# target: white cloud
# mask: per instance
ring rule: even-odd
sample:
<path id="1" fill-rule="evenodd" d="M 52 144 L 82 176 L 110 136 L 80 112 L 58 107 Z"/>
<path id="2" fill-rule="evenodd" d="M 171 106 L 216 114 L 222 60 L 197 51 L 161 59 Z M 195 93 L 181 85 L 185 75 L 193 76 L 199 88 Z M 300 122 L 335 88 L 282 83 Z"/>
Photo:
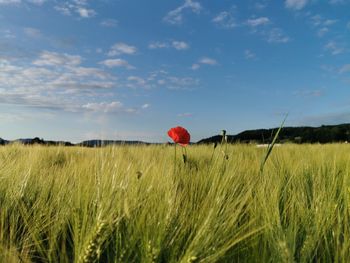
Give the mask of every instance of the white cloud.
<path id="1" fill-rule="evenodd" d="M 177 117 L 191 117 L 194 115 L 191 113 L 185 112 L 187 113 L 183 113 L 177 114 Z"/>
<path id="2" fill-rule="evenodd" d="M 178 76 L 174 76 L 168 75 L 168 73 L 164 71 L 159 71 L 151 74 L 151 78 L 148 78 L 147 86 L 148 85 L 152 87 L 157 86 L 166 88 L 172 90 L 191 90 L 195 89 L 198 85 L 199 83 L 199 79 L 194 78 L 186 76 L 182 77 Z"/>
<path id="3" fill-rule="evenodd" d="M 189 44 L 183 41 L 173 41 L 172 44 L 173 47 L 178 50 L 185 50 L 189 49 Z"/>
<path id="4" fill-rule="evenodd" d="M 106 66 L 110 68 L 117 67 L 124 67 L 128 69 L 135 69 L 135 67 L 129 64 L 126 60 L 120 59 L 106 59 L 108 60 L 100 61 L 102 62 L 98 63 Z"/>
<path id="5" fill-rule="evenodd" d="M 68 16 L 72 15 L 71 9 L 67 7 L 63 6 L 57 6 L 53 7 L 56 8 L 54 9 L 64 15 Z"/>
<path id="6" fill-rule="evenodd" d="M 334 19 L 328 19 L 326 20 L 325 20 L 323 24 L 326 26 L 329 26 L 334 24 L 337 23 L 338 20 Z"/>
<path id="7" fill-rule="evenodd" d="M 322 16 L 318 14 L 319 15 L 315 15 L 310 18 L 312 26 L 317 29 L 317 34 L 319 37 L 323 37 L 324 35 L 330 31 L 330 27 L 338 22 L 338 20 L 334 19 L 326 19 L 322 17 Z"/>
<path id="8" fill-rule="evenodd" d="M 192 70 L 196 70 L 200 68 L 200 65 L 196 63 L 194 63 L 191 67 Z"/>
<path id="9" fill-rule="evenodd" d="M 249 19 L 246 21 L 247 25 L 252 26 L 250 27 L 255 27 L 263 25 L 266 25 L 270 23 L 270 22 L 269 18 L 265 17 L 258 17 L 260 18 L 250 19 Z"/>
<path id="10" fill-rule="evenodd" d="M 255 59 L 256 57 L 255 53 L 253 53 L 250 49 L 249 51 L 248 49 L 244 51 L 245 58 L 248 59 Z"/>
<path id="11" fill-rule="evenodd" d="M 17 4 L 21 3 L 21 0 L 0 0 L 0 5 L 6 5 Z"/>
<path id="12" fill-rule="evenodd" d="M 42 36 L 42 35 L 39 29 L 28 27 L 26 28 L 24 28 L 24 33 L 30 37 L 34 38 L 38 38 Z"/>
<path id="13" fill-rule="evenodd" d="M 189 77 L 175 77 L 171 76 L 166 78 L 165 86 L 169 89 L 172 90 L 191 90 L 200 83 L 199 82 L 199 81 L 200 80 Z"/>
<path id="14" fill-rule="evenodd" d="M 54 53 L 54 55 L 50 54 L 46 63 L 39 62 L 44 58 L 45 50 L 32 64 L 22 62 L 26 62 L 21 59 L 21 66 L 14 64 L 5 59 L 0 60 L 0 103 L 2 103 L 53 110 L 61 110 L 73 112 L 78 112 L 82 110 L 81 106 L 83 101 L 89 98 L 104 97 L 108 90 L 118 85 L 114 76 L 98 68 L 80 66 L 73 57 L 79 57 L 79 61 L 81 60 L 79 56 L 68 56 L 65 54 Z"/>
<path id="15" fill-rule="evenodd" d="M 258 2 L 254 4 L 254 7 L 255 9 L 260 11 L 261 10 L 265 9 L 266 8 L 268 4 L 265 2 Z"/>
<path id="16" fill-rule="evenodd" d="M 15 34 L 10 30 L 6 29 L 8 30 L 1 30 L 0 33 L 4 38 L 8 39 L 12 39 L 16 38 Z"/>
<path id="17" fill-rule="evenodd" d="M 47 0 L 27 0 L 27 1 L 36 5 L 40 5 L 44 4 Z"/>
<path id="18" fill-rule="evenodd" d="M 17 5 L 23 3 L 22 0 L 0 0 L 0 5 Z M 37 5 L 41 5 L 45 3 L 48 0 L 26 0 L 26 2 Z"/>
<path id="19" fill-rule="evenodd" d="M 207 65 L 213 65 L 211 66 L 216 65 L 218 64 L 216 60 L 208 57 L 204 57 L 200 59 L 199 62 L 199 63 Z"/>
<path id="20" fill-rule="evenodd" d="M 74 14 L 78 14 L 80 18 L 89 18 L 93 17 L 97 14 L 95 10 L 88 7 L 88 1 L 84 0 L 69 0 L 71 1 L 66 1 L 60 4 L 55 6 L 55 9 L 59 12 L 64 15 L 70 16 Z"/>
<path id="21" fill-rule="evenodd" d="M 106 19 L 102 21 L 101 21 L 100 25 L 106 27 L 117 27 L 118 25 L 118 21 L 114 19 Z"/>
<path id="22" fill-rule="evenodd" d="M 345 52 L 345 48 L 341 45 L 334 41 L 329 41 L 324 47 L 324 49 L 328 51 L 333 55 L 337 55 L 341 54 Z"/>
<path id="23" fill-rule="evenodd" d="M 350 72 L 350 64 L 345 64 L 347 65 L 344 65 L 340 68 L 339 73 L 342 73 L 340 74 Z"/>
<path id="24" fill-rule="evenodd" d="M 202 7 L 200 3 L 192 0 L 185 0 L 185 3 L 177 8 L 168 12 L 166 16 L 162 19 L 166 22 L 170 24 L 176 25 L 177 24 L 178 25 L 183 23 L 183 15 L 184 11 L 188 10 L 194 13 L 195 13 L 199 14 L 202 9 Z"/>
<path id="25" fill-rule="evenodd" d="M 96 13 L 93 9 L 89 9 L 82 7 L 78 7 L 76 10 L 76 11 L 80 16 L 80 17 L 84 18 L 88 18 L 92 17 L 96 15 Z"/>
<path id="26" fill-rule="evenodd" d="M 203 58 L 199 59 L 197 63 L 192 64 L 191 69 L 194 70 L 198 70 L 201 66 L 202 65 L 208 65 L 213 66 L 218 65 L 218 63 L 215 59 L 207 57 L 201 57 Z"/>
<path id="27" fill-rule="evenodd" d="M 300 10 L 302 9 L 307 5 L 308 1 L 309 0 L 286 0 L 285 3 L 286 8 L 292 9 L 295 10 Z"/>
<path id="28" fill-rule="evenodd" d="M 80 56 L 75 55 L 61 54 L 54 52 L 44 51 L 40 54 L 39 58 L 34 61 L 33 64 L 37 66 L 75 66 L 80 64 L 82 60 Z"/>
<path id="29" fill-rule="evenodd" d="M 84 105 L 82 105 L 82 108 L 87 110 L 90 111 L 96 112 L 111 113 L 120 112 L 123 108 L 123 104 L 119 101 L 114 101 L 109 103 L 105 102 L 93 103 L 88 103 Z"/>
<path id="30" fill-rule="evenodd" d="M 169 44 L 165 42 L 153 42 L 149 44 L 148 47 L 150 49 L 157 49 L 168 48 L 169 46 Z"/>
<path id="31" fill-rule="evenodd" d="M 220 13 L 217 16 L 212 19 L 212 22 L 224 28 L 233 28 L 237 26 L 236 22 L 232 13 L 233 12 L 224 11 Z"/>
<path id="32" fill-rule="evenodd" d="M 143 78 L 136 76 L 130 76 L 127 78 L 128 80 L 129 81 L 135 82 L 137 85 L 141 86 L 143 86 L 147 83 L 146 82 Z"/>
<path id="33" fill-rule="evenodd" d="M 279 28 L 274 28 L 269 31 L 268 31 L 266 35 L 267 39 L 267 42 L 272 43 L 286 43 L 290 41 L 290 38 Z"/>
<path id="34" fill-rule="evenodd" d="M 108 56 L 114 56 L 124 54 L 131 55 L 136 53 L 137 52 L 137 48 L 133 46 L 129 45 L 125 43 L 120 42 L 113 45 L 108 53 Z"/>
<path id="35" fill-rule="evenodd" d="M 149 49 L 158 49 L 171 48 L 171 47 L 177 50 L 186 50 L 190 48 L 190 45 L 187 43 L 183 41 L 180 41 L 174 40 L 170 42 L 160 42 L 158 41 L 150 43 L 148 46 Z"/>
<path id="36" fill-rule="evenodd" d="M 329 29 L 327 27 L 323 27 L 319 29 L 317 33 L 318 36 L 320 37 L 324 36 L 328 31 L 329 33 Z"/>
<path id="37" fill-rule="evenodd" d="M 146 109 L 150 107 L 150 104 L 146 104 L 148 103 L 144 104 L 140 107 L 143 109 Z"/>

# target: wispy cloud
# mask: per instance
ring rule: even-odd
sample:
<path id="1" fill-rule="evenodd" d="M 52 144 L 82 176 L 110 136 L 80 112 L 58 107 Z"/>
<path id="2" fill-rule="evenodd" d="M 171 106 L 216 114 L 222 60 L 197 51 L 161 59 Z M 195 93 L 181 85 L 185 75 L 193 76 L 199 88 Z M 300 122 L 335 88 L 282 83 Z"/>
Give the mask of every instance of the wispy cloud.
<path id="1" fill-rule="evenodd" d="M 80 56 L 74 55 L 65 54 L 61 54 L 54 52 L 44 51 L 40 54 L 39 58 L 34 61 L 33 64 L 37 66 L 75 66 L 80 64 L 82 59 Z"/>
<path id="2" fill-rule="evenodd" d="M 195 88 L 199 83 L 199 81 L 200 80 L 189 77 L 176 77 L 171 76 L 167 77 L 164 84 L 168 89 L 173 90 L 191 90 Z"/>
<path id="3" fill-rule="evenodd" d="M 40 30 L 36 28 L 27 27 L 25 28 L 24 29 L 24 33 L 28 36 L 34 38 L 40 38 L 42 35 Z"/>
<path id="4" fill-rule="evenodd" d="M 128 81 L 134 82 L 136 84 L 143 87 L 146 83 L 146 82 L 143 78 L 136 76 L 130 76 L 126 79 L 128 79 Z"/>
<path id="5" fill-rule="evenodd" d="M 46 0 L 27 0 L 27 1 L 36 5 L 42 5 L 46 2 L 48 1 Z"/>
<path id="6" fill-rule="evenodd" d="M 147 104 L 143 104 L 141 107 L 142 109 L 146 109 L 150 107 L 152 105 L 145 103 Z"/>
<path id="7" fill-rule="evenodd" d="M 77 11 L 77 12 L 80 16 L 80 17 L 84 18 L 88 18 L 92 17 L 96 15 L 96 13 L 93 9 L 89 9 L 84 7 L 78 7 L 76 11 Z"/>
<path id="8" fill-rule="evenodd" d="M 246 21 L 246 24 L 252 27 L 255 27 L 269 24 L 270 23 L 270 19 L 267 17 L 261 17 L 257 18 L 249 19 Z"/>
<path id="9" fill-rule="evenodd" d="M 149 49 L 156 49 L 169 48 L 173 48 L 177 50 L 186 50 L 190 48 L 190 46 L 187 42 L 183 41 L 179 41 L 175 40 L 174 41 L 168 42 L 160 42 L 158 41 L 150 43 L 148 46 Z"/>
<path id="10" fill-rule="evenodd" d="M 334 19 L 327 19 L 322 17 L 322 16 L 318 14 L 313 16 L 310 19 L 311 25 L 317 30 L 317 34 L 319 37 L 323 37 L 324 35 L 330 31 L 330 27 L 338 22 L 338 20 Z"/>
<path id="11" fill-rule="evenodd" d="M 122 84 L 122 85 L 131 89 L 141 89 L 148 90 L 156 88 L 165 88 L 171 90 L 192 90 L 196 88 L 199 83 L 199 79 L 187 76 L 179 76 L 169 75 L 169 73 L 164 71 L 157 71 L 151 72 L 148 76 L 144 76 L 132 75 L 126 78 L 126 82 Z"/>
<path id="12" fill-rule="evenodd" d="M 196 70 L 200 68 L 200 65 L 196 63 L 194 63 L 191 67 L 192 70 Z"/>
<path id="13" fill-rule="evenodd" d="M 233 14 L 233 11 L 222 11 L 216 16 L 212 19 L 212 22 L 221 27 L 229 29 L 234 28 L 238 26 L 238 24 L 237 24 Z"/>
<path id="14" fill-rule="evenodd" d="M 0 60 L 0 66 L 2 70 L 0 72 L 0 103 L 4 103 L 29 107 L 76 112 L 84 110 L 83 105 L 85 105 L 84 100 L 88 100 L 97 96 L 103 98 L 104 91 L 117 86 L 116 79 L 114 76 L 98 68 L 80 66 L 82 60 L 80 56 L 63 54 L 44 51 L 31 63 L 16 65 L 5 59 Z"/>
<path id="15" fill-rule="evenodd" d="M 198 62 L 194 63 L 191 67 L 192 70 L 196 70 L 200 68 L 202 64 L 203 65 L 207 65 L 212 66 L 218 65 L 218 63 L 215 59 L 207 57 L 203 57 L 199 59 Z"/>
<path id="16" fill-rule="evenodd" d="M 332 40 L 328 42 L 324 47 L 325 50 L 330 52 L 333 55 L 337 55 L 341 54 L 345 52 L 345 47 L 342 45 Z"/>
<path id="17" fill-rule="evenodd" d="M 244 55 L 247 60 L 251 60 L 256 58 L 256 54 L 250 50 L 248 49 L 247 48 L 244 52 Z"/>
<path id="18" fill-rule="evenodd" d="M 188 11 L 199 14 L 202 9 L 202 7 L 200 3 L 193 0 L 185 0 L 184 4 L 183 4 L 175 9 L 168 12 L 166 16 L 162 19 L 166 22 L 173 25 L 178 25 L 183 23 L 183 18 L 184 14 L 182 14 L 186 11 Z"/>
<path id="19" fill-rule="evenodd" d="M 178 50 L 185 50 L 189 49 L 189 44 L 183 41 L 173 41 L 172 44 L 173 47 Z"/>
<path id="20" fill-rule="evenodd" d="M 289 9 L 297 10 L 301 10 L 302 9 L 308 4 L 308 0 L 286 0 L 285 3 L 285 7 Z"/>
<path id="21" fill-rule="evenodd" d="M 71 0 L 62 3 L 55 6 L 55 9 L 59 12 L 64 15 L 70 16 L 76 14 L 80 17 L 83 18 L 89 18 L 94 17 L 97 13 L 94 9 L 90 8 L 89 9 L 88 1 L 86 0 Z"/>
<path id="22" fill-rule="evenodd" d="M 329 0 L 329 4 L 334 5 L 345 4 L 346 2 L 346 0 Z"/>
<path id="23" fill-rule="evenodd" d="M 21 0 L 0 0 L 0 5 L 7 5 L 20 4 L 21 2 Z"/>
<path id="24" fill-rule="evenodd" d="M 190 48 L 190 45 L 186 42 L 182 41 L 178 41 L 174 40 L 175 41 L 167 42 L 160 42 L 158 41 L 150 43 L 148 46 L 149 49 L 158 49 L 169 48 L 173 48 L 177 50 L 186 50 Z"/>
<path id="25" fill-rule="evenodd" d="M 192 113 L 186 112 L 185 113 L 181 113 L 177 114 L 177 117 L 183 118 L 184 117 L 191 117 L 194 115 Z"/>
<path id="26" fill-rule="evenodd" d="M 135 69 L 135 67 L 131 65 L 125 60 L 117 58 L 118 59 L 108 59 L 100 62 L 99 64 L 101 64 L 110 68 L 119 67 L 124 67 L 128 69 Z"/>
<path id="27" fill-rule="evenodd" d="M 169 43 L 165 42 L 161 42 L 157 41 L 155 42 L 153 42 L 148 45 L 148 48 L 151 49 L 159 49 L 168 48 L 170 47 Z"/>
<path id="28" fill-rule="evenodd" d="M 309 98 L 322 97 L 320 96 L 324 95 L 324 91 L 321 89 L 314 89 L 310 90 L 299 90 L 295 92 L 294 93 L 295 96 L 305 98 Z"/>
<path id="29" fill-rule="evenodd" d="M 119 101 L 113 101 L 109 103 L 108 102 L 90 103 L 89 103 L 82 105 L 82 108 L 87 110 L 90 111 L 96 112 L 111 113 L 120 112 L 123 108 L 123 104 Z"/>
<path id="30" fill-rule="evenodd" d="M 114 19 L 105 19 L 101 21 L 100 25 L 104 27 L 117 27 L 118 25 L 118 20 Z"/>
<path id="31" fill-rule="evenodd" d="M 129 45 L 125 43 L 120 42 L 115 44 L 114 44 L 109 51 L 107 55 L 110 56 L 114 56 L 123 54 L 132 55 L 136 53 L 137 52 L 137 48 L 135 46 Z"/>
<path id="32" fill-rule="evenodd" d="M 342 73 L 340 74 L 345 73 L 346 73 L 350 72 L 350 64 L 346 64 L 344 65 L 339 69 L 339 73 Z"/>
<path id="33" fill-rule="evenodd" d="M 266 1 L 260 1 L 262 2 L 257 2 L 254 4 L 254 8 L 259 11 L 260 11 L 266 8 L 268 4 L 268 2 Z"/>
<path id="34" fill-rule="evenodd" d="M 272 21 L 267 17 L 263 16 L 263 17 L 250 18 L 243 23 L 250 28 L 250 33 L 262 36 L 268 43 L 287 43 L 291 40 L 289 36 L 280 28 L 273 25 Z"/>
<path id="35" fill-rule="evenodd" d="M 267 42 L 272 43 L 286 43 L 290 41 L 290 37 L 286 35 L 282 29 L 278 28 L 272 28 L 272 29 L 264 33 L 266 36 L 266 38 Z"/>
<path id="36" fill-rule="evenodd" d="M 199 62 L 199 63 L 209 65 L 216 65 L 218 64 L 216 60 L 212 58 L 206 57 L 204 57 L 200 59 Z"/>

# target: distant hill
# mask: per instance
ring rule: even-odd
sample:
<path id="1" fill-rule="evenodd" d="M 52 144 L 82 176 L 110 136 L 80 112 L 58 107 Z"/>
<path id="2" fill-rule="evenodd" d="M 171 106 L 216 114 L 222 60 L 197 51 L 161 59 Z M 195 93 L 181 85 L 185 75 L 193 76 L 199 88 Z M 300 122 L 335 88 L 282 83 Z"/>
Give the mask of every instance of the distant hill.
<path id="1" fill-rule="evenodd" d="M 350 141 L 350 124 L 341 124 L 339 125 L 323 125 L 319 127 L 283 127 L 279 135 L 278 141 L 282 143 L 284 142 L 301 143 L 322 143 L 343 142 Z M 236 135 L 228 135 L 227 139 L 229 143 L 255 143 L 259 144 L 264 143 L 270 143 L 272 140 L 274 135 L 279 128 L 273 128 L 271 129 L 262 129 L 250 130 L 244 131 Z M 203 139 L 197 142 L 198 144 L 209 143 L 215 143 L 221 142 L 223 136 L 218 135 Z"/>

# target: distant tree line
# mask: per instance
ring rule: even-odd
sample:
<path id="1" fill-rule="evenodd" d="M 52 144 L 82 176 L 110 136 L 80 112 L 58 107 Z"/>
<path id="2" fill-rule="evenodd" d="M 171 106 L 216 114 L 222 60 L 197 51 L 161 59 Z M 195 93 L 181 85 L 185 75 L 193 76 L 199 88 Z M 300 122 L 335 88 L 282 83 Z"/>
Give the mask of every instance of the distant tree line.
<path id="1" fill-rule="evenodd" d="M 283 127 L 279 135 L 278 142 L 283 143 L 287 142 L 298 143 L 321 143 L 344 142 L 350 141 L 350 124 L 342 124 L 338 125 L 323 125 L 319 127 Z M 262 144 L 271 142 L 275 133 L 277 132 L 278 128 L 271 129 L 264 129 L 250 130 L 244 131 L 236 135 L 227 135 L 227 141 L 231 143 L 255 143 Z M 222 137 L 219 135 L 205 139 L 201 140 L 197 143 L 210 143 L 221 142 Z"/>

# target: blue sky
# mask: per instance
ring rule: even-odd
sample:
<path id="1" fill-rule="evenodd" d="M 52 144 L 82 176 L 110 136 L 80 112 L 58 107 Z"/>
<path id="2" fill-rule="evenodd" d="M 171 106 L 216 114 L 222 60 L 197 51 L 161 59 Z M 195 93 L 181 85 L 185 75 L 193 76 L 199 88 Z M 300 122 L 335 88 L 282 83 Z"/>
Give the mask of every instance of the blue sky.
<path id="1" fill-rule="evenodd" d="M 216 134 L 225 128 L 231 135 L 247 129 L 277 127 L 288 112 L 287 125 L 317 125 L 350 122 L 350 0 L 288 0 L 284 1 L 258 0 L 237 1 L 187 0 L 166 1 L 160 0 L 141 1 L 131 0 L 0 0 L 0 137 L 8 139 L 39 136 L 46 139 L 78 141 L 95 138 L 110 139 L 126 139 L 163 142 L 168 140 L 166 132 L 169 128 L 179 125 L 186 127 L 191 133 L 193 141 Z"/>

